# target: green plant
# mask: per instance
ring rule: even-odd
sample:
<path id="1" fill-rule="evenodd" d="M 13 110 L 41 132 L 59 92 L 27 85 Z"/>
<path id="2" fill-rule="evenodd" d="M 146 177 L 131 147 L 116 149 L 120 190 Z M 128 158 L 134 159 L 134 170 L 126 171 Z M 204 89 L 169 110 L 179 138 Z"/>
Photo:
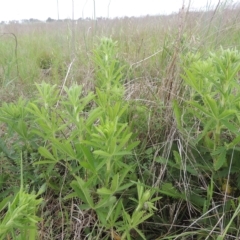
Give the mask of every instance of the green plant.
<path id="1" fill-rule="evenodd" d="M 40 204 L 43 200 L 38 196 L 44 192 L 44 185 L 37 194 L 33 193 L 30 194 L 26 193 L 23 187 L 23 164 L 21 158 L 21 186 L 19 191 L 15 195 L 11 202 L 11 195 L 0 202 L 0 213 L 7 207 L 6 212 L 0 222 L 0 239 L 12 238 L 13 239 L 24 239 L 33 240 L 37 239 L 37 224 L 40 220 L 40 218 L 36 216 L 37 209 Z"/>
<path id="2" fill-rule="evenodd" d="M 189 162 L 186 163 L 184 174 L 188 174 L 189 178 L 193 181 L 199 174 L 206 190 L 203 191 L 191 185 L 191 191 L 187 193 L 187 199 L 198 208 L 202 215 L 189 226 L 193 226 L 196 222 L 207 226 L 209 221 L 208 217 L 210 212 L 215 212 L 218 218 L 210 217 L 211 221 L 215 224 L 215 231 L 222 232 L 225 227 L 224 234 L 233 233 L 237 219 L 234 219 L 225 213 L 238 211 L 230 202 L 227 196 L 235 196 L 240 188 L 240 183 L 238 173 L 240 168 L 239 161 L 239 147 L 240 139 L 238 130 L 239 126 L 239 110 L 240 90 L 238 82 L 238 74 L 240 70 L 240 55 L 238 51 L 233 49 L 222 49 L 218 52 L 212 53 L 205 58 L 198 53 L 194 55 L 187 55 L 183 65 L 184 73 L 182 76 L 187 86 L 184 86 L 186 91 L 186 95 L 190 100 L 186 101 L 181 109 L 175 100 L 173 105 L 176 119 L 179 130 L 184 138 L 190 138 L 191 147 L 188 151 L 189 155 L 195 158 L 194 165 Z M 215 207 L 215 201 L 220 201 L 219 196 L 222 196 L 222 207 Z M 208 235 L 207 231 L 198 235 Z M 197 195 L 201 202 L 195 200 Z M 173 168 L 177 166 L 171 166 L 171 160 L 168 164 Z M 190 197 L 194 192 L 195 198 Z M 218 226 L 218 220 L 222 224 Z M 193 131 L 194 127 L 197 130 Z M 187 159 L 190 159 L 188 155 Z"/>
<path id="3" fill-rule="evenodd" d="M 5 198 L 19 192 L 19 176 L 20 162 L 19 153 L 23 156 L 24 181 L 29 187 L 28 193 L 46 183 L 46 190 L 42 197 L 46 199 L 41 211 L 40 239 L 53 239 L 63 235 L 65 239 L 79 238 L 92 239 L 119 239 L 124 235 L 136 239 L 142 238 L 134 228 L 139 229 L 147 239 L 196 239 L 215 239 L 219 236 L 228 239 L 239 239 L 239 216 L 238 212 L 239 178 L 239 144 L 228 146 L 238 135 L 238 121 L 234 114 L 225 123 L 233 125 L 237 129 L 230 131 L 226 128 L 221 128 L 220 144 L 215 144 L 215 126 L 205 133 L 207 117 L 189 103 L 180 104 L 186 100 L 195 101 L 205 108 L 205 103 L 201 98 L 188 84 L 184 84 L 179 73 L 180 55 L 184 55 L 184 69 L 192 71 L 194 64 L 206 62 L 213 59 L 208 52 L 214 52 L 218 57 L 223 54 L 217 50 L 220 44 L 224 49 L 234 46 L 239 46 L 239 10 L 237 5 L 223 9 L 220 3 L 216 10 L 187 12 L 165 16 L 148 16 L 139 18 L 99 19 L 97 28 L 93 29 L 94 21 L 78 20 L 75 25 L 75 40 L 71 37 L 70 20 L 56 21 L 49 23 L 26 21 L 20 24 L 1 24 L 0 28 L 6 32 L 12 32 L 17 34 L 17 50 L 15 43 L 1 34 L 0 45 L 0 117 L 1 121 L 0 128 L 0 202 Z M 141 223 L 135 209 L 139 206 L 138 187 L 144 185 L 144 192 L 150 190 L 152 194 L 150 200 L 155 196 L 148 185 L 158 186 L 162 199 L 153 204 L 159 209 L 149 218 Z M 177 95 L 179 101 L 174 108 L 178 114 L 179 132 L 175 128 L 175 123 L 170 105 L 160 104 Z M 89 205 L 83 197 L 75 197 L 68 200 L 63 198 L 72 192 L 77 195 L 74 188 L 88 191 L 93 204 Z M 136 139 L 140 140 L 141 144 L 126 153 L 129 146 Z M 218 156 L 226 151 L 226 162 L 222 166 Z M 126 137 L 125 147 L 120 148 L 118 142 Z M 75 59 L 71 61 L 72 45 L 75 45 Z M 214 73 L 208 68 L 202 76 L 209 76 Z M 211 90 L 202 77 L 206 92 Z M 107 38 L 99 40 L 99 36 L 112 36 L 114 40 Z M 218 94 L 210 94 L 212 98 L 219 100 Z M 81 205 L 90 206 L 86 209 L 80 210 Z M 105 91 L 111 94 L 104 100 Z M 223 152 L 214 151 L 214 145 Z M 43 83 L 39 84 L 42 80 L 56 85 Z M 142 217 L 151 213 L 147 210 Z M 5 215 L 6 207 L 0 214 Z M 237 216 L 231 221 L 236 210 Z M 65 88 L 61 87 L 63 78 Z M 113 80 L 108 76 L 117 76 Z M 119 150 L 123 156 L 117 156 Z M 187 51 L 196 52 L 188 55 Z M 120 72 L 115 70 L 123 67 Z M 16 100 L 22 95 L 22 100 Z M 196 116 L 196 111 L 201 117 Z M 234 104 L 229 108 L 235 108 Z"/>
<path id="4" fill-rule="evenodd" d="M 31 152 L 37 148 L 41 158 L 33 162 L 38 172 L 45 171 L 39 175 L 39 179 L 32 182 L 33 186 L 43 183 L 49 188 L 56 192 L 61 190 L 52 179 L 52 175 L 62 184 L 72 187 L 73 193 L 67 194 L 64 199 L 76 197 L 83 203 L 80 207 L 81 210 L 89 210 L 94 211 L 98 218 L 99 223 L 97 236 L 101 233 L 100 228 L 113 234 L 115 231 L 129 239 L 133 228 L 144 239 L 144 235 L 137 227 L 152 215 L 155 208 L 153 203 L 160 198 L 153 198 L 154 190 L 145 190 L 141 183 L 137 182 L 137 192 L 133 189 L 134 182 L 131 181 L 131 174 L 135 172 L 136 165 L 131 157 L 132 152 L 139 142 L 134 140 L 131 130 L 127 122 L 128 116 L 128 103 L 123 100 L 124 89 L 121 82 L 122 74 L 116 63 L 114 45 L 111 39 L 105 39 L 101 42 L 99 50 L 95 52 L 96 64 L 97 87 L 95 95 L 91 92 L 84 96 L 82 86 L 75 84 L 69 87 L 64 86 L 61 92 L 55 86 L 44 82 L 36 85 L 38 92 L 35 98 L 27 103 L 21 99 L 15 104 L 4 104 L 1 109 L 2 115 L 1 120 L 7 124 L 9 131 L 18 134 L 19 140 L 23 145 L 16 152 L 23 151 Z M 129 191 L 138 194 L 138 199 L 131 202 L 125 200 Z M 70 174 L 65 181 L 61 179 L 59 168 L 63 168 Z"/>
<path id="5" fill-rule="evenodd" d="M 124 65 L 120 66 L 120 62 L 117 58 L 117 42 L 115 42 L 110 38 L 102 38 L 98 47 L 94 50 L 94 54 L 93 61 L 95 65 L 95 69 L 96 73 L 95 82 L 96 87 L 105 92 L 108 97 L 108 99 L 113 98 L 117 99 L 123 97 L 124 92 L 123 79 L 123 72 L 126 66 Z"/>
<path id="6" fill-rule="evenodd" d="M 97 78 L 97 83 L 101 82 L 101 86 L 96 89 L 96 100 L 97 108 L 101 109 L 98 116 L 98 123 L 94 127 L 87 128 L 88 136 L 80 145 L 86 160 L 80 163 L 85 169 L 87 176 L 84 180 L 76 176 L 71 185 L 75 192 L 66 197 L 79 197 L 84 203 L 81 207 L 82 210 L 87 209 L 95 210 L 101 225 L 105 230 L 109 230 L 111 234 L 115 234 L 115 229 L 119 234 L 123 232 L 122 239 L 130 239 L 130 231 L 134 229 L 144 238 L 143 233 L 136 227 L 151 216 L 154 209 L 153 202 L 159 198 L 150 200 L 152 195 L 148 189 L 145 193 L 142 186 L 138 182 L 138 204 L 136 209 L 130 217 L 122 200 L 129 188 L 134 184 L 130 182 L 129 174 L 134 171 L 135 165 L 129 166 L 124 162 L 124 157 L 130 154 L 138 142 L 134 142 L 130 143 L 131 135 L 130 129 L 125 120 L 124 116 L 128 105 L 121 100 L 122 94 L 122 87 L 118 81 L 122 78 L 119 69 L 115 69 L 115 64 L 112 53 L 113 49 L 112 41 L 108 40 L 104 40 L 100 46 L 104 46 L 104 58 L 100 58 L 102 52 L 102 48 L 94 53 L 98 63 Z M 113 62 L 113 65 L 103 67 L 106 62 Z M 116 196 L 121 196 L 118 202 Z M 107 74 L 110 68 L 111 75 Z M 148 210 L 142 210 L 143 206 Z M 147 211 L 152 212 L 147 215 Z M 102 75 L 104 72 L 108 75 Z M 123 221 L 120 220 L 123 216 Z"/>
<path id="7" fill-rule="evenodd" d="M 220 53 L 212 54 L 207 59 L 194 61 L 191 65 L 184 69 L 185 73 L 182 77 L 191 88 L 189 92 L 191 100 L 187 103 L 188 105 L 185 109 L 187 110 L 185 115 L 194 116 L 197 121 L 199 121 L 199 133 L 194 144 L 202 143 L 207 151 L 211 154 L 213 162 L 212 163 L 212 170 L 217 171 L 223 168 L 232 168 L 232 166 L 238 167 L 238 161 L 234 159 L 232 163 L 227 153 L 232 149 L 238 150 L 239 136 L 238 132 L 239 120 L 239 109 L 240 89 L 237 80 L 237 76 L 240 69 L 240 55 L 237 50 L 224 50 L 222 49 Z M 184 124 L 189 124 L 189 122 L 185 122 Z"/>

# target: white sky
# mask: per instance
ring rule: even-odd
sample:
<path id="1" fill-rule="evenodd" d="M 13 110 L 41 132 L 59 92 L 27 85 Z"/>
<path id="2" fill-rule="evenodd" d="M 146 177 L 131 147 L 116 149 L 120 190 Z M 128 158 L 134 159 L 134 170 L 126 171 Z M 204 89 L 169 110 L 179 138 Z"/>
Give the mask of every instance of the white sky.
<path id="1" fill-rule="evenodd" d="M 17 20 L 35 18 L 33 19 L 45 20 L 49 17 L 56 19 L 58 18 L 57 11 L 57 1 L 59 5 L 59 13 L 60 19 L 68 18 L 72 18 L 72 1 L 74 1 L 75 19 L 82 17 L 93 17 L 93 2 L 94 0 L 0 0 L 0 21 Z M 177 12 L 182 5 L 183 0 L 95 0 L 96 7 L 96 17 L 108 17 L 108 4 L 109 6 L 109 17 L 136 16 L 163 14 L 168 14 L 173 12 Z M 191 0 L 191 9 L 205 9 L 217 4 L 219 0 L 195 0 Z M 228 2 L 239 2 L 240 0 L 228 0 Z M 185 0 L 185 5 L 187 5 L 189 0 Z M 220 0 L 223 3 L 227 0 Z"/>

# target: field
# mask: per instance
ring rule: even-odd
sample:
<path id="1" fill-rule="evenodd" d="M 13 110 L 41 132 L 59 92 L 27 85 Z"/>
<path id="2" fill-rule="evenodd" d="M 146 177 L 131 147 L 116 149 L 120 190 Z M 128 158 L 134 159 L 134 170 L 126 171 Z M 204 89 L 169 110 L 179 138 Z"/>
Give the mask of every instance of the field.
<path id="1" fill-rule="evenodd" d="M 239 83 L 240 61 L 240 7 L 218 5 L 216 9 L 203 12 L 191 12 L 184 8 L 179 13 L 166 16 L 148 16 L 140 18 L 103 19 L 93 20 L 34 22 L 0 24 L 0 239 L 107 239 L 119 240 L 130 239 L 218 239 L 240 239 L 240 133 L 240 87 Z"/>

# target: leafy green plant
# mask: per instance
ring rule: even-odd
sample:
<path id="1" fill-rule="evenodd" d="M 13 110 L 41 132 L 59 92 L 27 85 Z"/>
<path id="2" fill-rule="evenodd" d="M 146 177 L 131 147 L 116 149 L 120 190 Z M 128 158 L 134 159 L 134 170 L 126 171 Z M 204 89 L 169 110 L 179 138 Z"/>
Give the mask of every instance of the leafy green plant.
<path id="1" fill-rule="evenodd" d="M 83 152 L 85 161 L 79 163 L 85 168 L 87 176 L 84 180 L 76 176 L 76 180 L 70 183 L 75 192 L 66 197 L 78 197 L 85 203 L 81 206 L 81 210 L 90 209 L 95 211 L 101 224 L 105 230 L 110 230 L 111 234 L 115 234 L 115 229 L 119 234 L 123 233 L 122 239 L 130 239 L 130 230 L 135 229 L 143 239 L 143 233 L 136 227 L 150 217 L 154 208 L 153 204 L 157 199 L 150 200 L 152 195 L 149 190 L 145 192 L 142 186 L 138 186 L 138 194 L 139 198 L 136 209 L 131 216 L 125 209 L 125 205 L 121 199 L 133 184 L 129 178 L 129 174 L 135 171 L 135 166 L 124 163 L 124 157 L 131 154 L 131 151 L 137 146 L 138 142 L 130 142 L 132 134 L 128 125 L 125 121 L 125 117 L 127 106 L 121 99 L 122 95 L 122 87 L 119 82 L 121 75 L 119 69 L 115 69 L 115 63 L 113 57 L 113 49 L 112 41 L 108 40 L 104 40 L 100 46 L 100 50 L 96 51 L 95 55 L 99 69 L 97 71 L 97 84 L 101 81 L 101 85 L 96 88 L 96 101 L 97 106 L 100 110 L 98 117 L 98 123 L 93 126 L 85 124 L 88 135 L 86 139 L 79 145 Z M 110 67 L 111 74 L 106 76 L 102 73 L 106 74 Z M 116 196 L 121 196 L 118 202 Z M 142 210 L 144 204 L 147 210 Z M 107 62 L 112 62 L 111 67 Z M 104 57 L 100 58 L 102 52 Z M 147 214 L 148 209 L 151 213 Z M 123 222 L 120 218 L 124 218 Z"/>
<path id="2" fill-rule="evenodd" d="M 28 154 L 36 154 L 35 158 L 30 160 L 34 163 L 35 168 L 31 170 L 37 177 L 25 176 L 27 180 L 32 179 L 30 183 L 32 188 L 44 184 L 56 193 L 60 191 L 61 184 L 72 187 L 73 193 L 66 195 L 65 200 L 76 196 L 82 202 L 81 209 L 94 211 L 98 218 L 99 224 L 98 229 L 102 229 L 112 235 L 117 233 L 128 239 L 131 237 L 132 231 L 136 231 L 141 238 L 145 238 L 138 226 L 151 217 L 156 209 L 154 203 L 160 198 L 153 198 L 154 192 L 149 186 L 146 191 L 141 183 L 137 182 L 137 191 L 133 188 L 132 173 L 136 177 L 135 170 L 136 164 L 133 159 L 132 152 L 139 142 L 135 141 L 128 123 L 128 103 L 123 100 L 124 90 L 122 83 L 122 73 L 119 69 L 119 62 L 115 58 L 115 44 L 109 39 L 104 39 L 99 50 L 95 52 L 96 75 L 97 77 L 95 95 L 91 92 L 83 96 L 83 87 L 75 84 L 59 91 L 55 85 L 51 85 L 44 82 L 36 85 L 38 91 L 34 99 L 27 102 L 21 99 L 16 103 L 4 104 L 1 108 L 1 121 L 5 123 L 8 129 L 8 137 L 18 137 L 18 142 L 15 155 L 24 150 L 27 156 L 23 165 L 28 165 Z M 69 173 L 65 181 L 61 176 L 61 168 Z M 138 194 L 138 199 L 128 199 L 128 195 L 133 195 Z M 6 156 L 10 155 L 6 149 L 4 152 Z M 63 190 L 62 194 L 68 192 Z"/>
<path id="3" fill-rule="evenodd" d="M 206 191 L 204 191 L 191 185 L 191 191 L 185 195 L 186 199 L 196 206 L 202 215 L 196 220 L 190 226 L 196 222 L 205 226 L 209 225 L 209 220 L 214 223 L 216 232 L 222 232 L 225 227 L 224 234 L 232 233 L 236 222 L 227 213 L 236 211 L 227 196 L 235 196 L 240 188 L 239 178 L 236 173 L 240 170 L 239 160 L 239 110 L 240 90 L 238 82 L 238 73 L 240 70 L 240 55 L 238 51 L 229 49 L 226 50 L 222 49 L 218 52 L 212 53 L 205 58 L 198 53 L 194 55 L 190 54 L 184 58 L 184 74 L 181 75 L 187 86 L 185 86 L 186 94 L 189 100 L 184 103 L 181 109 L 175 100 L 173 105 L 177 123 L 179 129 L 184 138 L 190 138 L 190 145 L 192 149 L 188 151 L 190 156 L 194 157 L 194 164 L 186 163 L 185 172 L 193 182 L 196 176 L 196 169 L 204 183 Z M 215 202 L 220 200 L 216 193 L 220 194 L 223 198 L 223 207 L 215 209 Z M 216 213 L 218 217 L 207 217 L 211 211 Z M 202 233 L 198 236 L 207 236 L 208 232 Z M 221 222 L 221 229 L 218 228 L 218 221 Z M 201 202 L 195 201 L 197 195 Z M 176 169 L 176 163 L 175 165 L 170 167 Z M 194 193 L 194 198 L 191 197 Z M 190 159 L 188 155 L 187 159 Z"/>
<path id="4" fill-rule="evenodd" d="M 13 160 L 14 164 L 19 164 L 18 156 L 21 151 L 26 151 L 31 152 L 35 149 L 36 150 L 37 148 L 35 136 L 33 134 L 30 130 L 31 129 L 30 122 L 29 114 L 27 110 L 27 101 L 19 97 L 19 100 L 15 103 L 3 103 L 0 109 L 0 121 L 6 125 L 5 143 L 13 142 L 11 150 L 6 147 L 6 144 L 2 144 L 2 149 L 7 157 L 11 160 Z"/>
<path id="5" fill-rule="evenodd" d="M 95 86 L 106 93 L 106 95 L 110 100 L 110 97 L 115 99 L 123 97 L 124 92 L 123 79 L 123 72 L 126 66 L 120 64 L 120 62 L 117 58 L 117 42 L 115 42 L 110 38 L 102 38 L 98 47 L 94 50 L 94 54 L 93 61 L 95 65 L 96 76 L 95 79 Z"/>
<path id="6" fill-rule="evenodd" d="M 123 200 L 129 191 L 135 192 L 133 188 L 134 182 L 131 181 L 131 174 L 135 172 L 136 163 L 131 159 L 132 151 L 140 143 L 134 140 L 131 130 L 127 122 L 128 103 L 123 100 L 124 89 L 121 81 L 122 77 L 122 68 L 118 66 L 118 60 L 115 60 L 115 43 L 110 39 L 102 39 L 99 49 L 95 50 L 96 77 L 96 88 L 95 95 L 91 92 L 83 96 L 83 87 L 75 84 L 69 87 L 64 86 L 61 92 L 57 89 L 56 85 L 51 85 L 44 82 L 36 85 L 38 91 L 36 98 L 26 103 L 20 99 L 17 104 L 4 104 L 1 109 L 2 113 L 1 119 L 13 133 L 17 133 L 20 140 L 26 148 L 19 147 L 18 151 L 37 149 L 41 157 L 34 164 L 39 172 L 44 169 L 37 184 L 44 182 L 46 186 L 55 191 L 60 191 L 60 187 L 52 179 L 52 175 L 63 184 L 60 174 L 57 169 L 62 168 L 70 173 L 64 184 L 72 187 L 73 193 L 68 194 L 65 199 L 76 197 L 82 201 L 81 209 L 94 211 L 97 215 L 100 227 L 112 234 L 116 231 L 128 240 L 133 229 L 144 239 L 143 233 L 137 227 L 152 215 L 155 208 L 153 203 L 160 198 L 152 198 L 154 191 L 144 189 L 140 182 L 137 183 L 137 189 L 138 199 L 131 202 L 132 207 L 128 208 L 129 200 Z"/>
<path id="7" fill-rule="evenodd" d="M 205 148 L 212 156 L 212 170 L 217 171 L 222 168 L 232 167 L 231 164 L 238 167 L 237 161 L 235 159 L 232 164 L 227 153 L 229 150 L 234 148 L 238 151 L 237 146 L 240 138 L 238 133 L 239 119 L 239 110 L 240 89 L 237 80 L 237 76 L 240 69 L 240 55 L 237 50 L 224 50 L 222 49 L 220 53 L 212 54 L 206 59 L 200 59 L 195 61 L 188 67 L 184 69 L 185 73 L 182 77 L 191 88 L 189 92 L 191 100 L 188 102 L 188 106 L 185 108 L 188 116 L 194 116 L 199 122 L 199 128 L 200 134 L 196 137 L 195 145 L 201 141 Z M 184 124 L 189 124 L 189 122 L 185 122 Z"/>
<path id="8" fill-rule="evenodd" d="M 44 192 L 44 185 L 37 194 L 33 193 L 26 193 L 23 187 L 23 172 L 22 159 L 21 162 L 21 186 L 19 191 L 15 195 L 11 202 L 11 195 L 0 202 L 0 213 L 7 207 L 6 212 L 0 222 L 0 239 L 12 238 L 13 239 L 24 239 L 33 240 L 37 239 L 37 224 L 40 220 L 40 218 L 36 216 L 37 209 L 40 204 L 43 200 L 38 196 Z"/>
<path id="9" fill-rule="evenodd" d="M 239 144 L 228 146 L 236 136 L 239 128 L 237 118 L 233 117 L 226 121 L 228 125 L 232 124 L 236 129 L 230 132 L 226 127 L 220 129 L 220 144 L 215 144 L 215 126 L 205 133 L 207 117 L 190 104 L 184 104 L 183 108 L 179 107 L 179 126 L 182 136 L 177 137 L 171 107 L 160 104 L 162 99 L 170 93 L 169 88 L 175 89 L 175 85 L 169 87 L 163 83 L 171 83 L 173 79 L 182 86 L 182 99 L 195 101 L 201 105 L 205 104 L 199 95 L 188 85 L 183 85 L 179 75 L 179 55 L 185 55 L 184 68 L 191 71 L 193 63 L 199 61 L 200 65 L 209 58 L 209 51 L 216 51 L 221 44 L 225 48 L 239 45 L 239 10 L 237 5 L 223 9 L 224 4 L 219 4 L 216 11 L 189 12 L 183 11 L 179 15 L 153 16 L 98 21 L 97 28 L 93 29 L 94 22 L 79 20 L 76 26 L 76 37 L 75 62 L 71 62 L 71 39 L 69 20 L 57 21 L 47 24 L 39 22 L 23 20 L 22 24 L 11 22 L 7 24 L 1 23 L 1 29 L 7 32 L 17 32 L 18 48 L 15 50 L 15 43 L 1 34 L 0 49 L 0 102 L 1 108 L 0 117 L 5 118 L 0 126 L 0 202 L 6 197 L 19 191 L 19 154 L 23 151 L 24 179 L 30 189 L 37 189 L 45 182 L 47 187 L 46 202 L 42 210 L 41 238 L 53 239 L 61 234 L 66 239 L 78 238 L 95 239 L 120 239 L 125 230 L 129 232 L 130 228 L 119 231 L 127 222 L 144 232 L 147 239 L 156 239 L 156 235 L 160 235 L 158 239 L 215 239 L 226 231 L 224 238 L 235 239 L 239 238 L 239 216 L 230 221 L 238 205 L 239 185 Z M 157 202 L 158 212 L 139 225 L 132 223 L 133 213 L 138 204 L 137 183 L 138 177 L 142 183 L 159 186 L 159 192 L 163 198 Z M 106 78 L 112 74 L 109 70 L 129 64 L 131 69 L 123 68 L 119 83 L 141 83 L 134 86 L 138 91 L 132 94 L 124 93 L 120 84 L 106 101 L 100 101 L 98 92 L 103 92 L 108 88 Z M 62 198 L 70 193 L 72 181 L 78 181 L 78 177 L 82 179 L 95 205 L 109 199 L 110 205 L 77 212 L 78 207 L 86 203 L 78 197 L 66 201 Z M 113 144 L 108 148 L 104 137 L 109 134 L 114 141 L 118 141 L 133 132 L 126 144 L 126 149 L 137 136 L 141 143 L 140 147 L 132 149 L 128 155 L 115 156 L 119 149 L 113 151 Z M 99 154 L 98 150 L 108 152 L 108 166 L 113 169 L 107 175 L 105 157 Z M 109 113 L 112 108 L 121 115 L 114 125 Z M 113 36 L 114 41 L 108 38 L 100 39 L 105 48 L 95 44 L 97 36 Z M 126 104 L 118 101 L 125 97 L 137 99 Z M 38 83 L 43 80 L 57 85 L 43 84 L 37 85 L 37 94 L 33 82 Z M 141 238 L 133 228 L 129 234 L 134 239 Z M 105 56 L 110 56 L 104 66 L 106 73 L 100 66 Z M 66 82 L 67 89 L 60 88 L 63 79 L 71 80 Z M 106 55 L 108 46 L 113 43 L 112 54 Z M 94 146 L 94 133 L 102 143 Z M 80 91 L 77 84 L 72 88 L 73 80 L 84 86 Z M 24 96 L 24 104 L 15 101 L 19 96 Z M 227 160 L 223 165 L 218 159 L 221 154 Z M 156 88 L 156 91 L 147 91 L 142 85 Z M 118 128 L 126 123 L 130 124 L 130 129 L 126 125 L 122 132 Z M 98 64 L 95 58 L 95 52 L 102 59 Z M 167 148 L 170 144 L 169 139 L 174 139 L 173 148 Z M 205 76 L 209 77 L 214 72 L 206 70 Z M 135 182 L 123 191 L 122 186 Z M 117 136 L 113 126 L 117 128 L 121 135 Z M 198 51 L 197 54 L 187 54 L 187 51 Z M 179 91 L 171 91 L 171 96 L 175 96 Z M 126 111 L 116 111 L 118 105 Z M 104 163 L 102 168 L 96 169 L 100 162 Z M 89 87 L 95 92 L 88 95 Z M 144 191 L 152 188 L 144 185 Z M 210 90 L 203 80 L 206 91 Z M 201 118 L 196 117 L 196 111 L 200 114 Z M 127 90 L 134 91 L 125 84 Z M 219 98 L 210 94 L 218 102 Z M 22 110 L 26 113 L 17 115 Z M 99 90 L 93 89 L 94 84 Z M 223 53 L 217 52 L 218 57 Z M 122 147 L 121 152 L 127 151 Z M 104 115 L 106 108 L 108 113 Z"/>

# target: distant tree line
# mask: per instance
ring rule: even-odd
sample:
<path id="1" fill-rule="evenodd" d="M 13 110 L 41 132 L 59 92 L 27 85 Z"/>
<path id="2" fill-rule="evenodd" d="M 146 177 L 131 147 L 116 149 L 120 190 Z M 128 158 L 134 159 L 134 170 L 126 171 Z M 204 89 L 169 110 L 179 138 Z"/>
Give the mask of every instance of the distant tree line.
<path id="1" fill-rule="evenodd" d="M 71 18 L 61 19 L 54 19 L 50 17 L 49 17 L 45 20 L 41 20 L 33 18 L 27 19 L 18 20 L 2 21 L 1 20 L 0 25 L 9 24 L 25 24 L 38 23 L 42 23 L 63 22 L 69 22 L 73 20 Z M 79 18 L 73 21 L 77 22 L 84 21 L 89 21 L 93 20 L 92 18 L 88 17 L 86 18 Z M 97 17 L 96 20 L 99 21 L 109 20 L 109 18 L 103 17 Z M 131 17 L 125 16 L 124 19 L 129 19 L 140 18 L 138 17 Z M 152 17 L 149 15 L 147 15 L 143 17 Z M 116 17 L 111 20 L 115 19 L 119 19 L 119 17 Z"/>
<path id="2" fill-rule="evenodd" d="M 44 21 L 37 19 L 32 18 L 28 19 L 17 20 L 3 21 L 0 22 L 0 25 L 9 24 L 20 24 L 18 23 L 22 24 L 37 23 L 45 22 L 49 23 L 54 22 L 64 22 L 73 21 L 69 18 L 65 19 L 61 19 L 57 20 L 50 17 L 49 17 Z M 75 21 L 87 20 L 91 20 L 90 18 L 84 19 L 80 18 Z"/>

